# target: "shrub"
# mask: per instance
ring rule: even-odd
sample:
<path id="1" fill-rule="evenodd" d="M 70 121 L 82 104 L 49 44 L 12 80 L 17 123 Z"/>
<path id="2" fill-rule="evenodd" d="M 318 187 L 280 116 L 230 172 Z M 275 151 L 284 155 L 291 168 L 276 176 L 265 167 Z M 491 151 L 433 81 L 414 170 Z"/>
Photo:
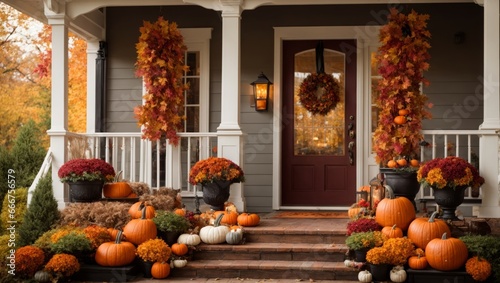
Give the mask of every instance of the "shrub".
<path id="1" fill-rule="evenodd" d="M 27 210 L 24 216 L 23 222 L 19 227 L 19 245 L 23 246 L 32 244 L 44 233 L 50 229 L 52 225 L 54 225 L 59 218 L 60 215 L 57 202 L 54 197 L 52 187 L 52 179 L 49 173 L 45 177 L 41 178 L 33 194 L 30 205 Z"/>
<path id="2" fill-rule="evenodd" d="M 54 274 L 58 278 L 65 277 L 69 277 L 75 273 L 80 270 L 80 265 L 76 257 L 72 255 L 68 254 L 55 254 L 49 261 L 46 265 L 44 269 Z"/>
<path id="3" fill-rule="evenodd" d="M 16 250 L 15 255 L 16 264 L 15 262 L 16 276 L 18 273 L 21 277 L 28 278 L 33 277 L 36 271 L 38 271 L 43 264 L 45 260 L 45 256 L 43 250 L 37 247 L 31 246 L 25 246 Z"/>
<path id="4" fill-rule="evenodd" d="M 28 189 L 24 188 L 18 188 L 14 190 L 13 189 L 13 193 L 9 193 L 5 195 L 3 200 L 2 209 L 0 216 L 0 227 L 1 231 L 9 233 L 9 230 L 5 229 L 9 227 L 9 221 L 15 221 L 15 226 L 17 227 L 23 223 L 23 219 L 27 208 L 27 199 Z"/>

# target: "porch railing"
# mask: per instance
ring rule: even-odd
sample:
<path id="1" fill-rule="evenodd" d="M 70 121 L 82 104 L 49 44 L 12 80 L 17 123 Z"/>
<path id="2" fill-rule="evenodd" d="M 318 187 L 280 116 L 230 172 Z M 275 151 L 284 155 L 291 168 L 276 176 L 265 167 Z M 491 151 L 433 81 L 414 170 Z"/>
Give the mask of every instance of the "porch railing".
<path id="1" fill-rule="evenodd" d="M 493 130 L 423 130 L 422 132 L 424 136 L 424 143 L 421 148 L 421 160 L 423 161 L 430 160 L 437 157 L 458 156 L 466 160 L 477 168 L 479 169 L 479 157 L 480 137 L 486 135 L 499 135 Z M 480 191 L 479 197 L 473 197 L 470 188 L 465 191 L 465 205 L 480 202 L 482 195 L 481 188 Z M 416 198 L 425 200 L 428 199 L 433 199 L 433 193 L 431 189 L 427 187 L 421 187 L 421 188 Z"/>
<path id="2" fill-rule="evenodd" d="M 71 133 L 68 137 L 68 146 L 69 158 L 83 157 L 88 158 L 99 158 L 109 162 L 118 171 L 122 171 L 122 178 L 134 182 L 146 182 L 154 188 L 165 187 L 180 189 L 184 196 L 194 195 L 194 187 L 188 183 L 189 170 L 197 161 L 217 154 L 217 144 L 216 133 L 179 133 L 180 139 L 178 146 L 171 146 L 165 139 L 154 142 L 142 139 L 140 133 L 101 133 L 79 134 Z"/>

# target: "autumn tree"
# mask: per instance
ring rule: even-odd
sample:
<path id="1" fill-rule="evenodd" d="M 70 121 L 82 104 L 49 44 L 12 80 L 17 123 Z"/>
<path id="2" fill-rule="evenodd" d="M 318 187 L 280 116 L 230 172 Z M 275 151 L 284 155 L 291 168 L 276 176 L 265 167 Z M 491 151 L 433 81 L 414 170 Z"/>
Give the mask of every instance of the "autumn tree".
<path id="1" fill-rule="evenodd" d="M 32 44 L 37 34 L 32 32 L 36 21 L 19 12 L 7 5 L 0 3 L 0 47 L 0 105 L 2 105 L 2 111 L 0 111 L 0 146 L 10 147 L 17 133 L 18 128 L 31 119 L 38 123 L 42 122 L 43 112 L 48 110 L 49 108 L 46 100 L 42 99 L 42 93 L 36 77 L 33 71 L 36 66 L 36 60 L 39 50 Z"/>

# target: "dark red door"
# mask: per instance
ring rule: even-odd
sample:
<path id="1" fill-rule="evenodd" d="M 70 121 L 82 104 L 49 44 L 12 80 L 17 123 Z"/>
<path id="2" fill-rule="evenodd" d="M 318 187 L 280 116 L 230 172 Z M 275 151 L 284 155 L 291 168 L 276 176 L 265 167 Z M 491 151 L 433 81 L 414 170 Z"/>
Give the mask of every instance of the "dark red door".
<path id="1" fill-rule="evenodd" d="M 338 80 L 340 87 L 340 100 L 336 107 L 326 115 L 313 114 L 300 104 L 298 93 L 299 88 L 303 80 L 311 73 L 317 73 L 317 59 L 316 48 L 320 40 L 292 40 L 283 42 L 283 121 L 282 144 L 282 206 L 348 206 L 355 202 L 356 196 L 355 136 L 356 128 L 356 52 L 356 40 L 322 40 L 323 50 L 324 73 L 332 74 Z"/>

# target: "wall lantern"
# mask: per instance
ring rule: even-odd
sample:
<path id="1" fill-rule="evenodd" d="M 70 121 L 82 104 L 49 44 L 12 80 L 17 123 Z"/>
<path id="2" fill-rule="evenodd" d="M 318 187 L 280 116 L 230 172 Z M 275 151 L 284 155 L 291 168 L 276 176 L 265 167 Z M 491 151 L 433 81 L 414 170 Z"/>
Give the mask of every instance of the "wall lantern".
<path id="1" fill-rule="evenodd" d="M 255 81 L 250 84 L 254 87 L 253 88 L 255 103 L 255 110 L 258 111 L 267 111 L 268 107 L 269 95 L 270 91 L 270 87 L 273 83 L 262 73 L 261 73 L 256 81 Z"/>

